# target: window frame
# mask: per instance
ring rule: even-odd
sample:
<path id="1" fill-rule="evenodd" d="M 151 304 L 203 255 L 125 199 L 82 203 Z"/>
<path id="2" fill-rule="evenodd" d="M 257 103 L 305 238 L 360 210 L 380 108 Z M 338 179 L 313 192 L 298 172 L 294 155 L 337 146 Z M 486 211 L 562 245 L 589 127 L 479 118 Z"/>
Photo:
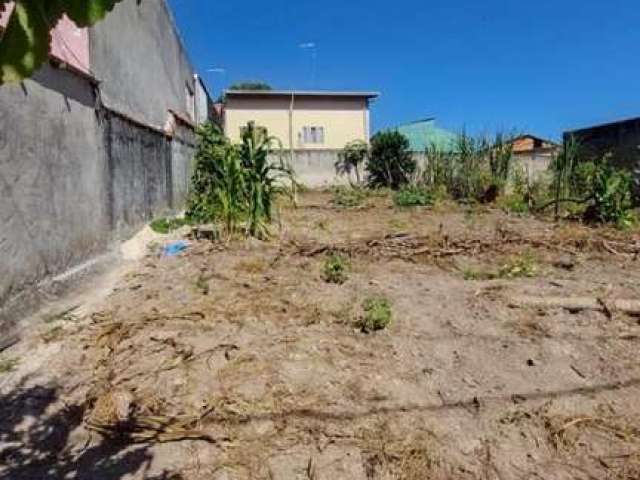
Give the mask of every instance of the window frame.
<path id="1" fill-rule="evenodd" d="M 325 130 L 324 126 L 319 126 L 315 125 L 313 126 L 303 126 L 301 136 L 303 145 L 325 145 Z"/>

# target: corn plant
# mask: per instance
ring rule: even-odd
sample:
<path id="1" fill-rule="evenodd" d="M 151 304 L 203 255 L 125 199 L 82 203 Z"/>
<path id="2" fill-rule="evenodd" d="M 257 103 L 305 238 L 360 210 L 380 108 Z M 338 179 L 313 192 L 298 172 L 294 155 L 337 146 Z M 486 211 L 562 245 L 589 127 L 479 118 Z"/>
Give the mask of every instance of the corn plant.
<path id="1" fill-rule="evenodd" d="M 489 164 L 494 184 L 502 186 L 506 185 L 511 171 L 511 166 L 513 155 L 513 143 L 510 137 L 498 131 L 492 144 L 488 145 Z"/>
<path id="2" fill-rule="evenodd" d="M 563 200 L 575 191 L 575 176 L 577 168 L 579 164 L 580 150 L 579 144 L 572 135 L 564 143 L 561 151 L 556 157 L 550 166 L 554 176 L 553 184 L 555 208 L 555 215 L 557 219 L 559 215 L 559 207 Z"/>
<path id="3" fill-rule="evenodd" d="M 237 231 L 242 224 L 249 235 L 263 238 L 269 235 L 268 225 L 273 218 L 273 206 L 276 196 L 283 194 L 291 196 L 292 189 L 288 186 L 295 184 L 292 168 L 284 163 L 282 154 L 277 162 L 273 162 L 271 158 L 275 146 L 279 145 L 279 141 L 273 137 L 269 137 L 263 129 L 250 122 L 243 130 L 241 145 L 233 145 L 221 133 L 217 127 L 209 124 L 198 131 L 199 141 L 192 183 L 192 190 L 187 214 L 192 220 L 201 222 L 222 221 L 229 236 Z"/>
<path id="4" fill-rule="evenodd" d="M 422 182 L 433 187 L 444 187 L 448 189 L 453 183 L 456 175 L 455 169 L 456 165 L 455 157 L 451 154 L 442 150 L 437 144 L 432 143 L 427 146 L 425 154 L 426 158 L 422 175 Z"/>
<path id="5" fill-rule="evenodd" d="M 293 172 L 290 166 L 286 165 L 281 154 L 278 163 L 272 163 L 269 158 L 275 143 L 281 145 L 277 138 L 266 135 L 264 130 L 257 127 L 254 123 L 250 122 L 244 131 L 239 151 L 245 178 L 246 197 L 248 210 L 248 230 L 251 236 L 264 237 L 268 236 L 268 229 L 267 224 L 271 222 L 273 205 L 276 196 L 282 194 L 292 197 L 292 190 L 286 186 L 286 182 L 295 183 Z"/>
<path id="6" fill-rule="evenodd" d="M 217 125 L 209 123 L 200 127 L 197 131 L 198 145 L 195 156 L 187 212 L 187 216 L 195 222 L 208 222 L 218 215 L 218 190 L 227 172 L 228 163 L 225 159 L 231 149 L 231 145 Z"/>
<path id="7" fill-rule="evenodd" d="M 213 199 L 217 207 L 217 214 L 223 221 L 227 232 L 232 233 L 244 217 L 246 209 L 245 204 L 246 177 L 237 148 L 229 146 L 221 157 L 218 165 L 219 169 L 217 180 L 213 193 L 214 195 Z"/>

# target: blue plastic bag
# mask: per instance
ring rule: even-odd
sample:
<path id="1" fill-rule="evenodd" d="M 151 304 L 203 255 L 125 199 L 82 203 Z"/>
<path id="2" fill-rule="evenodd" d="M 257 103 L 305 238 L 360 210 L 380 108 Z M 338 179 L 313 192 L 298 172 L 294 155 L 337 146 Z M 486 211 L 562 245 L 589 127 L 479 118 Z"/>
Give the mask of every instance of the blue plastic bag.
<path id="1" fill-rule="evenodd" d="M 189 245 L 187 241 L 178 241 L 169 244 L 165 246 L 163 252 L 163 256 L 172 257 L 178 255 L 187 249 Z"/>

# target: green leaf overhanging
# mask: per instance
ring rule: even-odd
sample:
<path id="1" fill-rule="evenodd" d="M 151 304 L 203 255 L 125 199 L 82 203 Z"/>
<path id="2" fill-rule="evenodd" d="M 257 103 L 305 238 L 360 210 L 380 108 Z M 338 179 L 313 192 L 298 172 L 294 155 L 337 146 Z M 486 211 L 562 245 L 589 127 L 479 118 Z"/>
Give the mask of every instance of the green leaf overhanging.
<path id="1" fill-rule="evenodd" d="M 48 58 L 51 47 L 51 31 L 65 13 L 79 27 L 91 26 L 106 16 L 120 0 L 17 0 L 6 29 L 0 40 L 0 85 L 8 83 L 15 83 L 31 76 Z M 0 0 L 0 12 L 6 10 L 9 0 Z"/>

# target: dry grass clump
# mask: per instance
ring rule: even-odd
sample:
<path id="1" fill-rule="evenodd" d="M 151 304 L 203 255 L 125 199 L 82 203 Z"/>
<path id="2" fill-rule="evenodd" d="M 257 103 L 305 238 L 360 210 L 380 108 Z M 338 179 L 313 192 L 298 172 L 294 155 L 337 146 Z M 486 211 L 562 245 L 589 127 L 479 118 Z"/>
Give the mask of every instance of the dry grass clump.
<path id="1" fill-rule="evenodd" d="M 0 374 L 10 373 L 11 372 L 15 369 L 19 362 L 18 359 L 14 358 L 0 358 Z"/>
<path id="2" fill-rule="evenodd" d="M 627 418 L 620 416 L 608 416 L 587 415 L 566 417 L 558 416 L 544 418 L 544 426 L 548 433 L 549 441 L 559 453 L 576 454 L 582 449 L 586 448 L 591 449 L 595 442 L 605 445 L 610 454 L 603 455 L 602 453 L 595 455 L 590 451 L 588 456 L 595 459 L 600 467 L 604 467 L 608 473 L 606 478 L 621 480 L 636 480 L 640 478 L 640 431 L 638 419 Z"/>
<path id="3" fill-rule="evenodd" d="M 267 261 L 263 258 L 253 258 L 251 259 L 241 260 L 235 265 L 234 270 L 240 272 L 251 274 L 261 274 L 265 272 L 269 267 Z"/>
<path id="4" fill-rule="evenodd" d="M 451 478 L 451 471 L 440 453 L 436 438 L 433 434 L 421 433 L 409 438 L 396 438 L 389 434 L 388 428 L 378 427 L 364 432 L 361 437 L 361 446 L 367 478 L 391 478 L 401 480 L 443 480 Z"/>
<path id="5" fill-rule="evenodd" d="M 597 432 L 627 443 L 637 443 L 640 447 L 640 430 L 632 420 L 620 417 L 580 416 L 573 417 L 547 417 L 545 420 L 545 426 L 549 434 L 550 441 L 556 449 L 571 449 L 576 447 L 582 437 L 591 433 Z"/>

